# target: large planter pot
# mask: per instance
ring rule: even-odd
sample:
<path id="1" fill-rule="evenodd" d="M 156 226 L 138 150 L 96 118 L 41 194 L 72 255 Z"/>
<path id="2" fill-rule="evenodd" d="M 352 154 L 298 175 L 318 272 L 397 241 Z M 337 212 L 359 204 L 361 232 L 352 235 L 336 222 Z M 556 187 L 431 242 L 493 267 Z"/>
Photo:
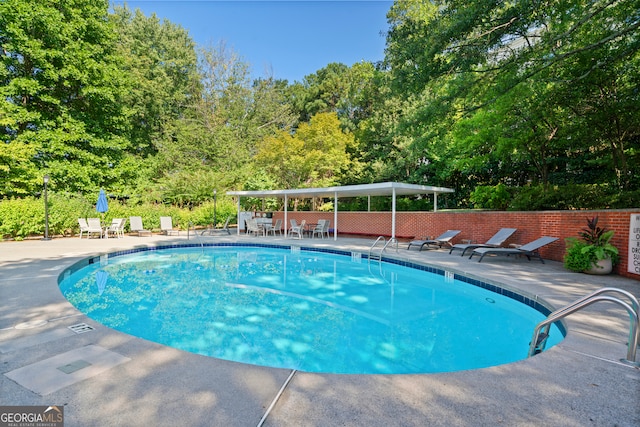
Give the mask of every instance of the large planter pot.
<path id="1" fill-rule="evenodd" d="M 604 258 L 606 259 L 599 260 L 592 264 L 592 267 L 588 270 L 584 272 L 588 274 L 599 275 L 603 275 L 610 274 L 612 270 L 612 262 L 611 258 Z"/>

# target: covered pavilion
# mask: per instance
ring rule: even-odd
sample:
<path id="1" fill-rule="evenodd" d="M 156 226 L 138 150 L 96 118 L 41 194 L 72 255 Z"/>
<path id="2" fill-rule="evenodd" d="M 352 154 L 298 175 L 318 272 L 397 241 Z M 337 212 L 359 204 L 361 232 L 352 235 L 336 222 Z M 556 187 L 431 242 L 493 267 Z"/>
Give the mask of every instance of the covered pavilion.
<path id="1" fill-rule="evenodd" d="M 241 214 L 241 197 L 269 198 L 284 198 L 284 226 L 286 235 L 288 220 L 288 199 L 293 198 L 305 198 L 322 197 L 333 198 L 334 208 L 334 228 L 338 230 L 338 201 L 339 197 L 392 196 L 392 224 L 391 237 L 395 239 L 396 219 L 396 197 L 423 194 L 434 194 L 434 211 L 437 211 L 437 198 L 439 193 L 453 193 L 454 189 L 395 182 L 378 183 L 315 188 L 307 188 L 272 190 L 234 191 L 228 191 L 226 195 L 237 196 L 238 218 Z M 334 233 L 334 240 L 337 240 L 337 233 Z M 238 227 L 238 235 L 240 232 L 240 227 Z"/>

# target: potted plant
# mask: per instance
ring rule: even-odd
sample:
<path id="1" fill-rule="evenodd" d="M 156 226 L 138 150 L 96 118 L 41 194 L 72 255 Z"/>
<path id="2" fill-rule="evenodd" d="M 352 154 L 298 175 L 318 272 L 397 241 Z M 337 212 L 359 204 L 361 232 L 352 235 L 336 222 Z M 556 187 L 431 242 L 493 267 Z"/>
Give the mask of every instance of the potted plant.
<path id="1" fill-rule="evenodd" d="M 587 218 L 587 228 L 582 229 L 578 234 L 580 238 L 571 237 L 566 238 L 567 248 L 564 258 L 564 264 L 567 269 L 574 271 L 592 274 L 609 274 L 618 260 L 618 249 L 609 242 L 613 236 L 614 231 L 598 227 L 598 217 L 596 216 L 591 219 Z"/>

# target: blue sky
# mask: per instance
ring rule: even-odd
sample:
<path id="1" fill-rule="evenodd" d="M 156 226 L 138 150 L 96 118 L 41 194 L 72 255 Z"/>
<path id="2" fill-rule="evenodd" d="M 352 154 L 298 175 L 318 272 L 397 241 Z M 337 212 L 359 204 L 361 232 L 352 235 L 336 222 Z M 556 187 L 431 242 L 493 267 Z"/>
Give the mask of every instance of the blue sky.
<path id="1" fill-rule="evenodd" d="M 131 10 L 139 9 L 148 17 L 154 12 L 161 20 L 165 18 L 185 28 L 199 46 L 217 45 L 222 41 L 252 67 L 253 77 L 273 76 L 293 83 L 333 62 L 339 62 L 350 66 L 363 60 L 375 62 L 384 59 L 385 35 L 387 29 L 386 14 L 393 2 L 380 0 L 330 1 L 285 0 L 232 1 L 210 0 L 149 0 L 125 2 Z M 112 0 L 112 4 L 123 4 L 123 2 Z"/>

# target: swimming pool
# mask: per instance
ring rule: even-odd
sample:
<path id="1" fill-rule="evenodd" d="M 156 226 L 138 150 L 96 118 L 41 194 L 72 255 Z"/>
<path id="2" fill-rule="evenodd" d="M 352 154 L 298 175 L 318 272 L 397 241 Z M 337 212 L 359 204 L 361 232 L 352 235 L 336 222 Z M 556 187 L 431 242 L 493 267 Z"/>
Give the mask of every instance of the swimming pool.
<path id="1" fill-rule="evenodd" d="M 105 326 L 139 337 L 186 351 L 239 362 L 313 372 L 371 374 L 450 372 L 498 365 L 526 358 L 533 329 L 549 313 L 546 308 L 513 292 L 480 281 L 466 279 L 435 268 L 398 261 L 386 262 L 370 261 L 356 253 L 285 246 L 222 244 L 202 247 L 162 247 L 120 252 L 87 259 L 63 272 L 59 280 L 61 292 L 79 310 Z M 547 344 L 548 349 L 563 338 L 563 332 L 554 326 Z"/>

